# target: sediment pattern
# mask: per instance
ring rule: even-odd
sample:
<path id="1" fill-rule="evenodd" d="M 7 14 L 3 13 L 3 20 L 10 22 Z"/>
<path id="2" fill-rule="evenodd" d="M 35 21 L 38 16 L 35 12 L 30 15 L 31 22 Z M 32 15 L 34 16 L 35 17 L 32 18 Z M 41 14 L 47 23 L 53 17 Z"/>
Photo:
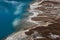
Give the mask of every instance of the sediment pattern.
<path id="1" fill-rule="evenodd" d="M 27 22 L 33 23 L 31 24 L 32 25 L 31 28 L 30 25 L 28 25 L 28 23 L 26 25 L 28 25 L 30 27 L 24 30 L 23 30 L 23 33 L 20 34 L 19 33 L 15 35 L 20 35 L 19 37 L 18 36 L 16 36 L 17 38 L 16 39 L 18 40 L 19 37 L 21 37 L 21 35 L 23 35 L 24 36 L 25 35 L 25 37 L 22 37 L 22 39 L 19 40 L 60 40 L 60 0 L 42 0 L 40 1 L 40 0 L 35 0 L 36 1 L 30 4 L 30 9 L 29 9 L 29 13 L 31 13 L 32 15 L 28 16 L 27 20 L 25 20 Z M 11 36 L 12 40 L 14 39 L 15 40 L 13 37 L 15 37 L 13 36 L 13 37 Z M 33 26 L 32 24 L 34 24 Z M 19 32 L 21 32 L 20 30 Z M 23 35 L 23 34 L 25 34 Z"/>
<path id="2" fill-rule="evenodd" d="M 35 16 L 33 15 L 28 18 L 32 21 L 32 24 L 33 22 L 37 23 L 39 26 L 34 26 L 35 28 L 30 29 L 29 31 L 25 32 L 26 35 L 30 36 L 32 38 L 32 40 L 60 40 L 60 2 L 52 1 L 53 0 L 47 1 L 48 0 L 42 1 L 42 2 L 38 2 L 34 4 L 34 3 L 31 5 L 31 7 L 30 7 L 30 12 L 31 12 L 36 15 Z M 46 23 L 44 25 L 46 25 L 46 26 L 41 25 L 41 23 L 43 24 L 43 23 Z M 30 21 L 29 21 L 30 22 Z M 42 22 L 43 22 L 43 23 Z M 47 25 L 46 25 L 47 24 Z"/>

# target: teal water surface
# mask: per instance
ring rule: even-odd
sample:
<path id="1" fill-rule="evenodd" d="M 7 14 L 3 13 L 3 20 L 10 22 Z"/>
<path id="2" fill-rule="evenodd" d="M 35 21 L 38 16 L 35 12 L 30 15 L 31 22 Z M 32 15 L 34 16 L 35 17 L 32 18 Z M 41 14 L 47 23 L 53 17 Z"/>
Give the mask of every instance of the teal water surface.
<path id="1" fill-rule="evenodd" d="M 27 12 L 25 11 L 27 7 L 29 7 L 29 4 L 28 3 L 31 2 L 32 0 L 7 0 L 7 1 L 3 0 L 2 1 L 0 0 L 0 40 L 3 38 L 11 34 L 11 33 L 15 32 L 15 28 L 14 28 L 13 24 L 12 24 L 14 20 L 17 18 L 21 19 L 24 18 L 24 16 L 22 16 L 23 14 Z M 16 11 L 19 11 L 20 12 L 15 14 Z M 19 7 L 18 6 L 19 6 Z M 18 7 L 18 8 L 17 7 Z"/>

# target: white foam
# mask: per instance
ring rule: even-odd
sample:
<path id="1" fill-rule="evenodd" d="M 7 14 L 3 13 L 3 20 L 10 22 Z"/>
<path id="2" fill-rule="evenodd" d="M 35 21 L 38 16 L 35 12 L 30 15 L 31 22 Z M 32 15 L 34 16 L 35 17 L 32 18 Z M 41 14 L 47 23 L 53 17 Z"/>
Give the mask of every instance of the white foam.
<path id="1" fill-rule="evenodd" d="M 26 21 L 33 23 L 38 24 L 37 22 L 30 19 Z"/>
<path id="2" fill-rule="evenodd" d="M 16 11 L 15 9 L 14 15 L 17 15 L 21 13 L 20 9 L 21 11 L 22 9 L 25 4 L 23 3 L 18 3 L 20 4 L 16 7 Z"/>
<path id="3" fill-rule="evenodd" d="M 4 0 L 4 2 L 15 4 L 19 3 L 16 1 L 12 1 Z"/>
<path id="4" fill-rule="evenodd" d="M 40 4 L 42 2 L 36 2 L 34 3 L 30 5 L 30 8 L 29 12 L 34 14 L 30 16 L 29 16 L 27 21 L 30 22 L 37 24 L 39 24 L 38 21 L 34 21 L 30 18 L 34 17 L 37 17 L 38 14 L 43 12 L 35 9 L 35 8 L 40 7 L 42 6 L 37 4 Z"/>
<path id="5" fill-rule="evenodd" d="M 29 8 L 33 9 L 39 7 L 43 6 L 42 5 L 38 5 L 44 1 L 45 0 L 40 0 L 42 1 L 35 2 L 29 6 L 31 7 Z"/>
<path id="6" fill-rule="evenodd" d="M 28 36 L 24 33 L 27 31 L 20 31 L 8 37 L 6 40 L 18 40 L 19 39 L 20 40 L 27 37 Z"/>
<path id="7" fill-rule="evenodd" d="M 60 38 L 60 36 L 58 35 L 57 35 L 50 33 L 50 38 L 54 39 L 59 38 Z"/>
<path id="8" fill-rule="evenodd" d="M 12 23 L 15 28 L 18 24 L 19 26 L 20 19 L 16 18 Z"/>

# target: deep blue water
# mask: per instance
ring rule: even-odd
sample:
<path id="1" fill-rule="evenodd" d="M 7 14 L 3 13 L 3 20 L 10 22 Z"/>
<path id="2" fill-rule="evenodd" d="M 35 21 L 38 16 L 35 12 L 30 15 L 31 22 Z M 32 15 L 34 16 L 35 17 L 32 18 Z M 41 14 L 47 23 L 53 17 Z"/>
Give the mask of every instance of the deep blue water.
<path id="1" fill-rule="evenodd" d="M 14 32 L 15 32 L 15 29 L 12 23 L 16 18 L 17 18 L 21 19 L 25 17 L 21 15 L 25 14 L 23 13 L 26 13 L 26 8 L 30 6 L 27 4 L 33 0 L 7 0 L 9 1 L 13 2 L 12 1 L 18 2 L 14 4 L 12 3 L 6 2 L 3 0 L 2 1 L 0 0 L 0 39 L 1 39 L 9 35 Z M 18 6 L 21 5 L 21 7 L 19 7 L 19 13 L 18 14 L 14 14 L 17 9 L 17 5 Z"/>

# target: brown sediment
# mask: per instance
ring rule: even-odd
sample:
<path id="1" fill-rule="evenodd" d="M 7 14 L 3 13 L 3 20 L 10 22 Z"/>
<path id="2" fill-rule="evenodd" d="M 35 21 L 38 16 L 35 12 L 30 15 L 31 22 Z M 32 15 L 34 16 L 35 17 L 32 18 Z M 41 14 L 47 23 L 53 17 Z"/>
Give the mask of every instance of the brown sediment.
<path id="1" fill-rule="evenodd" d="M 45 17 L 32 17 L 31 19 L 34 21 L 38 21 L 49 22 L 53 22 L 53 23 L 57 21 L 53 20 L 53 18 Z"/>
<path id="2" fill-rule="evenodd" d="M 51 19 L 55 20 L 57 14 L 45 13 L 41 14 L 36 15 L 39 17 L 41 16 L 42 17 L 47 17 Z M 53 16 L 54 15 L 56 16 Z"/>
<path id="3" fill-rule="evenodd" d="M 34 9 L 39 10 L 44 12 L 49 11 L 47 12 L 54 10 L 54 8 L 47 8 L 47 10 L 44 6 L 44 5 L 40 6 L 42 7 L 38 7 Z M 49 6 L 47 4 L 47 6 L 45 5 L 47 7 Z"/>
<path id="4" fill-rule="evenodd" d="M 44 20 L 45 22 L 46 18 L 47 17 L 32 17 L 31 19 L 35 21 L 40 21 Z"/>
<path id="5" fill-rule="evenodd" d="M 60 2 L 56 2 L 50 1 L 44 1 L 41 3 L 39 4 L 43 6 L 39 7 L 35 8 L 35 9 L 46 12 L 47 11 L 57 10 L 58 9 L 53 7 L 59 7 L 60 9 Z M 46 8 L 47 6 L 47 10 Z M 51 8 L 48 8 L 49 7 Z"/>
<path id="6" fill-rule="evenodd" d="M 31 19 L 35 21 L 47 21 L 51 19 L 47 17 L 46 17 L 32 17 Z"/>
<path id="7" fill-rule="evenodd" d="M 51 30 L 52 33 L 58 35 L 60 35 L 60 30 Z"/>
<path id="8" fill-rule="evenodd" d="M 60 2 L 48 1 L 44 1 L 40 4 L 47 4 L 51 3 L 56 5 L 60 4 Z"/>
<path id="9" fill-rule="evenodd" d="M 42 7 L 38 7 L 34 9 L 36 9 L 42 11 L 46 11 L 46 9 Z"/>
<path id="10" fill-rule="evenodd" d="M 60 38 L 56 38 L 55 40 L 60 40 Z"/>
<path id="11" fill-rule="evenodd" d="M 49 19 L 50 20 L 51 19 L 51 20 L 54 20 L 55 22 L 60 23 L 60 18 L 58 18 L 56 17 L 58 14 L 49 14 L 49 13 L 43 13 L 43 14 L 39 14 L 37 15 L 37 19 L 36 20 L 38 19 L 38 17 L 40 17 L 45 20 L 45 17 L 46 17 L 46 19 Z M 55 15 L 54 17 L 53 15 Z M 38 21 L 40 21 L 38 20 Z M 43 18 L 42 17 L 43 17 Z M 57 19 L 56 18 L 57 18 Z M 35 20 L 35 19 L 34 20 Z"/>
<path id="12" fill-rule="evenodd" d="M 47 39 L 43 39 L 45 38 L 41 39 L 34 39 L 37 40 L 44 40 L 42 39 L 47 40 L 52 40 L 50 39 L 52 38 L 48 39 L 49 37 L 47 36 L 50 36 L 50 33 L 57 35 L 60 35 L 60 23 L 53 23 L 55 24 L 50 24 L 50 25 L 46 27 L 42 26 L 37 27 L 29 30 L 29 32 L 27 32 L 27 33 L 31 35 L 31 33 L 30 32 L 35 31 L 36 31 L 44 37 L 47 37 Z M 53 40 L 59 39 L 60 40 L 59 38 L 57 38 Z M 27 35 L 27 34 L 26 33 L 26 35 Z"/>
<path id="13" fill-rule="evenodd" d="M 51 16 L 56 15 L 58 14 L 46 13 L 42 13 L 44 14 L 39 14 L 36 16 L 49 16 L 47 17 Z"/>
<path id="14" fill-rule="evenodd" d="M 48 26 L 45 27 L 45 26 L 38 26 L 39 27 L 31 28 L 28 32 L 25 32 L 26 35 L 31 35 L 34 34 L 35 31 L 38 32 L 38 34 L 42 35 L 43 37 L 46 37 L 42 39 L 40 38 L 40 39 L 34 39 L 34 40 L 60 40 L 60 37 L 58 37 L 53 39 L 53 38 L 50 38 L 51 35 L 55 34 L 55 35 L 59 35 L 60 36 L 60 23 L 59 22 L 60 22 L 60 18 L 56 19 L 57 17 L 54 16 L 57 16 L 59 14 L 55 13 L 55 11 L 57 12 L 58 10 L 57 8 L 54 8 L 54 7 L 59 7 L 60 8 L 59 5 L 60 5 L 60 2 L 53 2 L 53 1 L 43 1 L 42 3 L 39 4 L 42 5 L 41 7 L 34 8 L 38 10 L 43 11 L 43 13 L 42 14 L 39 13 L 36 17 L 32 17 L 31 20 L 33 20 L 33 21 L 38 21 L 39 22 L 39 21 L 43 21 L 43 22 L 50 22 L 51 23 L 52 22 L 52 24 L 49 24 Z M 50 4 L 53 4 L 53 5 L 50 5 Z M 47 9 L 45 7 L 47 7 Z M 51 7 L 50 9 L 49 7 Z M 50 34 L 51 32 L 52 34 Z M 47 4 L 45 5 L 45 4 Z M 46 6 L 44 7 L 44 6 Z M 56 10 L 54 11 L 54 10 Z M 57 11 L 56 11 L 57 10 Z M 52 13 L 53 12 L 53 13 Z"/>
<path id="15" fill-rule="evenodd" d="M 59 18 L 54 21 L 57 21 L 59 24 L 60 22 L 60 18 Z"/>
<path id="16" fill-rule="evenodd" d="M 24 33 L 27 35 L 30 35 L 34 33 L 32 30 L 30 30 Z"/>
<path id="17" fill-rule="evenodd" d="M 56 23 L 49 25 L 49 31 L 50 29 L 52 33 L 59 34 L 60 36 L 60 23 Z"/>
<path id="18" fill-rule="evenodd" d="M 53 30 L 52 29 L 60 30 L 60 23 L 55 23 L 47 26 L 49 26 L 49 29 Z"/>
<path id="19" fill-rule="evenodd" d="M 36 40 L 52 40 L 49 38 L 40 38 L 42 39 L 38 38 L 40 39 L 33 39 Z"/>

